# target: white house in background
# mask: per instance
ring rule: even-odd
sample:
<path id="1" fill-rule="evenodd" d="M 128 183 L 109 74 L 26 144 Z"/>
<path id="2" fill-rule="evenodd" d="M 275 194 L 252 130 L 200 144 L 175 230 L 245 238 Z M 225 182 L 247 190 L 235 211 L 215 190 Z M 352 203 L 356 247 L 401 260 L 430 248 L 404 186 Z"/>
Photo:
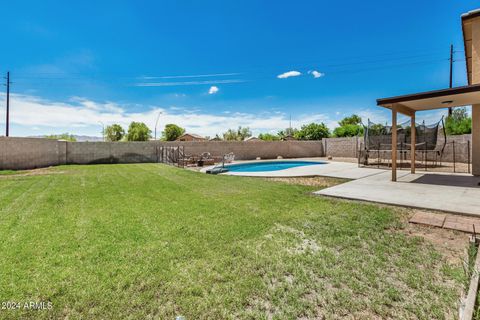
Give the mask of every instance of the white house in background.
<path id="1" fill-rule="evenodd" d="M 252 137 L 247 138 L 243 141 L 264 141 L 256 137 L 252 136 Z"/>

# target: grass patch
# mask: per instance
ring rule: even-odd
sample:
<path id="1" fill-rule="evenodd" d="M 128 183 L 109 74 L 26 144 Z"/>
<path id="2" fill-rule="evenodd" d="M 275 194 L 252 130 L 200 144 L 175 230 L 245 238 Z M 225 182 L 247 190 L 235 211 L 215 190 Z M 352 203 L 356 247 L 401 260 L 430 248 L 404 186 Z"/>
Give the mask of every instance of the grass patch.
<path id="1" fill-rule="evenodd" d="M 65 174 L 14 176 L 0 180 L 0 301 L 51 301 L 54 307 L 48 311 L 0 310 L 0 317 L 75 318 L 149 318 L 170 319 L 182 314 L 188 319 L 241 319 L 376 318 L 405 318 L 434 319 L 451 318 L 456 315 L 459 293 L 465 280 L 462 264 L 452 265 L 430 244 L 418 237 L 409 237 L 399 230 L 403 225 L 398 216 L 389 208 L 312 196 L 308 193 L 319 187 L 272 182 L 261 179 L 226 176 L 212 176 L 156 164 L 66 166 L 51 169 Z"/>
<path id="2" fill-rule="evenodd" d="M 18 170 L 0 170 L 0 176 L 7 175 L 12 175 L 24 173 L 26 171 Z"/>

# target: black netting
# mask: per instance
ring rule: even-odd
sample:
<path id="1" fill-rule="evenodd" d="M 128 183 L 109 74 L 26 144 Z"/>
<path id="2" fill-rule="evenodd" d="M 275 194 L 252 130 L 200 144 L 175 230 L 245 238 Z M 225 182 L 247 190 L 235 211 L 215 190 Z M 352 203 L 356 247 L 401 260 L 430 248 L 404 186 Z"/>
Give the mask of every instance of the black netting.
<path id="1" fill-rule="evenodd" d="M 392 150 L 392 127 L 388 125 L 377 124 L 368 120 L 367 126 L 364 126 L 365 150 Z M 438 145 L 438 133 L 442 123 L 443 123 L 443 118 L 438 122 L 431 125 L 420 124 L 416 123 L 415 127 L 416 133 L 416 150 L 426 150 L 424 151 L 435 150 L 440 151 L 444 147 Z M 397 150 L 408 150 L 411 146 L 411 129 L 410 120 L 403 123 L 397 124 Z"/>

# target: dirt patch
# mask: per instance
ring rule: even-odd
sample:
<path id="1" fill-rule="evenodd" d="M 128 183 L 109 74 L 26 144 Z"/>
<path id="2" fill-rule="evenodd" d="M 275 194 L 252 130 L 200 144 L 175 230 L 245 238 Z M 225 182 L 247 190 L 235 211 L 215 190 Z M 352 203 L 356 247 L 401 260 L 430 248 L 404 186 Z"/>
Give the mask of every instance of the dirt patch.
<path id="1" fill-rule="evenodd" d="M 420 212 L 435 212 L 415 209 L 410 209 L 407 215 L 402 212 L 402 218 L 404 219 L 405 227 L 403 230 L 407 235 L 420 237 L 433 244 L 440 253 L 446 258 L 449 263 L 457 263 L 466 261 L 469 242 L 469 234 L 463 232 L 418 224 L 408 223 L 408 218 L 414 214 Z M 405 211 L 408 209 L 403 209 L 400 211 Z"/>
<path id="2" fill-rule="evenodd" d="M 348 182 L 348 179 L 344 179 L 327 177 L 316 176 L 314 177 L 296 177 L 274 178 L 265 178 L 265 180 L 272 181 L 281 182 L 289 184 L 309 186 L 319 187 L 324 188 L 329 187 L 343 183 Z"/>

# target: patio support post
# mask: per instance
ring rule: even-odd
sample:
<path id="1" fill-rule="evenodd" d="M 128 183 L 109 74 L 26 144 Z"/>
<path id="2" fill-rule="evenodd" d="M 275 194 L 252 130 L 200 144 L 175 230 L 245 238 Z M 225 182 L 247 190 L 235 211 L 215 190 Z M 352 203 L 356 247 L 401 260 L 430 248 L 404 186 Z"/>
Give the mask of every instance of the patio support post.
<path id="1" fill-rule="evenodd" d="M 411 116 L 411 173 L 414 174 L 415 174 L 415 167 L 416 153 L 415 155 L 416 149 L 416 133 L 415 116 L 415 112 L 413 112 L 413 114 Z"/>
<path id="2" fill-rule="evenodd" d="M 392 181 L 396 182 L 397 178 L 397 171 L 396 173 L 397 167 L 397 116 L 397 111 L 395 107 L 396 106 L 392 106 L 392 143 L 391 147 L 392 151 L 391 157 L 392 163 Z"/>

